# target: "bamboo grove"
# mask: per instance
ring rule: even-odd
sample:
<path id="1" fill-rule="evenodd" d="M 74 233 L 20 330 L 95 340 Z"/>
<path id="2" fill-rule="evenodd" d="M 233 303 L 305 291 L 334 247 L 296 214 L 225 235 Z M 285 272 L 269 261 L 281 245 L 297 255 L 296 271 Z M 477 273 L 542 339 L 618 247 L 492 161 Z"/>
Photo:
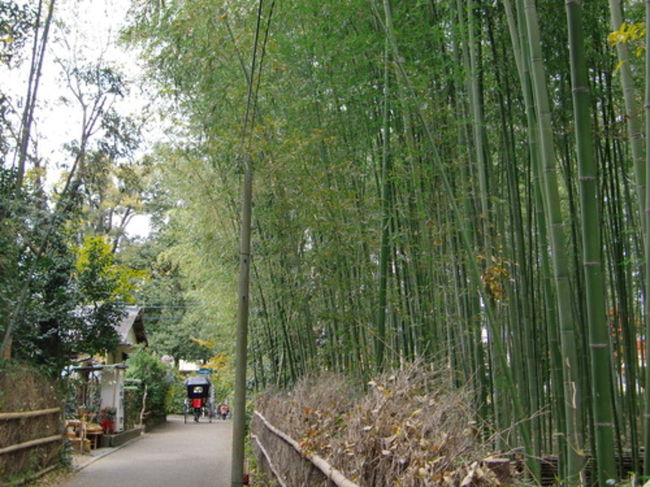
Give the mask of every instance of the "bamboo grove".
<path id="1" fill-rule="evenodd" d="M 138 1 L 126 37 L 141 46 L 160 95 L 169 103 L 175 142 L 158 149 L 161 172 L 179 204 L 171 216 L 183 224 L 177 253 L 192 257 L 196 286 L 233 290 L 236 273 L 239 193 L 244 158 L 251 158 L 254 175 L 249 367 L 254 386 L 287 385 L 314 369 L 329 369 L 364 376 L 417 359 L 450 367 L 460 386 L 472 386 L 476 415 L 503 450 L 522 448 L 532 460 L 553 453 L 560 458 L 561 478 L 571 483 L 584 482 L 586 458 L 593 458 L 600 485 L 629 473 L 616 468 L 615 457 L 631 452 L 634 472 L 641 472 L 646 388 L 646 265 L 650 246 L 644 129 L 645 83 L 645 6 L 641 1 L 593 0 L 583 7 L 578 0 L 460 0 L 440 1 L 342 0 L 262 2 L 263 53 L 257 65 L 257 122 L 250 148 L 241 144 L 250 49 L 258 3 L 246 0 Z"/>

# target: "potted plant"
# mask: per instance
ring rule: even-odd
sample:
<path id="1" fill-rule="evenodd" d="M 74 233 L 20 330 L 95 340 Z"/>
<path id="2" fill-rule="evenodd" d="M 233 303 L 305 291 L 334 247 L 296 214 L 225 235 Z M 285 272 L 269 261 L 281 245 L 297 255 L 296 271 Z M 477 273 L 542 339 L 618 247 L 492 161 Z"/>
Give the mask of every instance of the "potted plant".
<path id="1" fill-rule="evenodd" d="M 99 417 L 99 421 L 102 428 L 104 434 L 110 434 L 114 432 L 115 428 L 116 408 L 112 407 L 107 407 L 100 410 Z"/>

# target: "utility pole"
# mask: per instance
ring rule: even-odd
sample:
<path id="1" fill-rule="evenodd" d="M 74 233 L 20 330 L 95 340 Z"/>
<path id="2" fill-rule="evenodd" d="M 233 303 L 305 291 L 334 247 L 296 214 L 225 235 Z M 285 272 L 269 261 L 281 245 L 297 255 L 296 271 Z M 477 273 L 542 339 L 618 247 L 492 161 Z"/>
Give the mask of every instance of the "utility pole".
<path id="1" fill-rule="evenodd" d="M 254 130 L 257 100 L 257 91 L 260 85 L 262 65 L 275 0 L 272 2 L 268 18 L 257 79 L 257 85 L 254 86 L 260 30 L 264 0 L 259 0 L 251 66 L 249 75 L 244 71 L 248 86 L 246 110 L 243 125 L 243 166 L 244 172 L 242 201 L 240 258 L 239 293 L 235 370 L 235 390 L 233 420 L 233 431 L 231 477 L 231 487 L 239 487 L 244 485 L 244 458 L 246 426 L 246 397 L 247 345 L 249 306 L 250 261 L 252 206 L 253 172 L 251 153 L 251 141 Z"/>
<path id="2" fill-rule="evenodd" d="M 235 375 L 235 392 L 233 408 L 233 432 L 231 478 L 231 487 L 239 487 L 243 485 L 244 469 L 244 451 L 246 420 L 246 382 L 247 360 L 247 345 L 249 302 L 250 256 L 252 201 L 253 174 L 250 157 L 247 153 L 244 157 L 244 174 L 242 204 L 240 256 L 239 295 L 236 346 Z"/>

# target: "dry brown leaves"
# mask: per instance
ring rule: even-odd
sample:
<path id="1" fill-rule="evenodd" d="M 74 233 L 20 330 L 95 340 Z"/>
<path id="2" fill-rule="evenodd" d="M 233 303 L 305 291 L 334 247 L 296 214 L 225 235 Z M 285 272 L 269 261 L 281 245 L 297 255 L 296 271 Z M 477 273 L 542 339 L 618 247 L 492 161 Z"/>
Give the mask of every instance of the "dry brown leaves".
<path id="1" fill-rule="evenodd" d="M 344 424 L 358 394 L 350 383 L 341 376 L 327 373 L 319 376 L 308 376 L 302 379 L 289 393 L 273 392 L 258 396 L 256 408 L 266 416 L 269 421 L 297 440 L 306 453 L 318 453 L 323 456 L 322 452 L 331 448 L 330 439 L 337 436 L 344 429 Z"/>
<path id="2" fill-rule="evenodd" d="M 370 382 L 368 392 L 363 396 L 354 393 L 355 388 L 341 377 L 331 375 L 303 380 L 290 394 L 267 394 L 260 398 L 257 407 L 273 424 L 297 440 L 306 452 L 318 454 L 351 479 L 362 486 L 383 486 L 422 487 L 429 486 L 462 487 L 496 486 L 502 484 L 494 472 L 482 461 L 486 456 L 486 450 L 479 440 L 473 418 L 468 393 L 454 386 L 448 373 L 434 371 L 422 365 L 415 365 L 393 373 L 384 375 Z"/>

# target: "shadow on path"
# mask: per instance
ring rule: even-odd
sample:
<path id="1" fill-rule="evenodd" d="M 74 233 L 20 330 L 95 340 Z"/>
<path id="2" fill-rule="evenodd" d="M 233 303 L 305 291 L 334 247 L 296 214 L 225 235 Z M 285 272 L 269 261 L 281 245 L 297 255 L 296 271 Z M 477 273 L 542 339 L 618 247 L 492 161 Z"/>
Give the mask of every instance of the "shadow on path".
<path id="1" fill-rule="evenodd" d="M 184 425 L 182 417 L 168 416 L 168 422 L 143 435 L 142 438 L 92 463 L 58 487 L 168 487 L 177 486 L 200 487 L 228 487 L 230 483 L 230 466 L 232 427 L 231 421 L 214 420 L 210 424 L 206 418 L 197 423 L 189 421 Z"/>

